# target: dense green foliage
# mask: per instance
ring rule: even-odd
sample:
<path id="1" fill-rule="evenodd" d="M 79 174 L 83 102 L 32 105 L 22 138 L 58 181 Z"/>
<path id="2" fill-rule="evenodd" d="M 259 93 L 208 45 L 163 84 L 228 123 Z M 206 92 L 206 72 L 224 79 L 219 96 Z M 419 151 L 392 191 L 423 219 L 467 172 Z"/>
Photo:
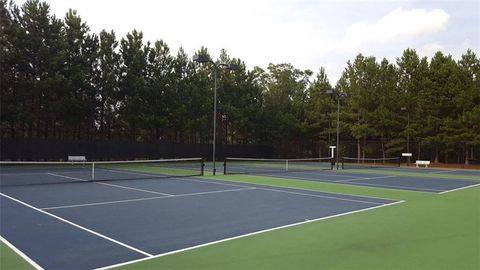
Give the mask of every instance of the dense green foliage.
<path id="1" fill-rule="evenodd" d="M 278 156 L 290 157 L 327 155 L 328 145 L 335 143 L 336 111 L 336 98 L 326 94 L 327 89 L 335 88 L 340 93 L 342 154 L 353 156 L 397 156 L 406 150 L 406 137 L 410 138 L 409 147 L 416 157 L 438 161 L 463 162 L 480 158 L 480 60 L 470 49 L 457 61 L 438 51 L 432 59 L 422 58 L 412 49 L 406 49 L 395 63 L 359 55 L 347 65 L 336 86 L 331 85 L 323 68 L 315 75 L 311 70 L 300 70 L 289 64 L 270 64 L 266 70 L 256 67 L 248 71 L 244 62 L 222 51 L 217 63 L 238 64 L 242 67 L 237 71 L 218 70 L 219 91 L 218 138 L 221 144 L 266 144 L 274 147 Z M 193 62 L 181 47 L 174 56 L 166 43 L 160 40 L 152 44 L 144 41 L 142 32 L 134 30 L 118 41 L 114 32 L 103 31 L 98 35 L 90 32 L 89 27 L 74 10 L 68 11 L 62 20 L 52 15 L 48 3 L 32 0 L 19 7 L 6 0 L 0 0 L 1 86 L 1 137 L 102 140 L 125 139 L 140 141 L 168 140 L 183 143 L 210 143 L 212 134 L 213 84 L 213 67 Z M 195 53 L 208 55 L 207 48 L 201 48 Z"/>

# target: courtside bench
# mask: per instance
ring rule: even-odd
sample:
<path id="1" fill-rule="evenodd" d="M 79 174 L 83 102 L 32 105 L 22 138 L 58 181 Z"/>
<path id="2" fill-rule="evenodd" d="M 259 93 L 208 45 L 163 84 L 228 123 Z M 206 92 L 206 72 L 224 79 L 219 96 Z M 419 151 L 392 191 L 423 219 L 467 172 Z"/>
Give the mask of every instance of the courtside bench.
<path id="1" fill-rule="evenodd" d="M 430 161 L 428 160 L 416 160 L 415 165 L 416 163 L 416 167 L 422 166 L 422 165 L 426 167 L 424 168 L 428 168 L 428 165 L 430 165 Z"/>
<path id="2" fill-rule="evenodd" d="M 86 157 L 84 156 L 68 156 L 68 161 L 75 162 L 83 162 L 87 161 Z"/>

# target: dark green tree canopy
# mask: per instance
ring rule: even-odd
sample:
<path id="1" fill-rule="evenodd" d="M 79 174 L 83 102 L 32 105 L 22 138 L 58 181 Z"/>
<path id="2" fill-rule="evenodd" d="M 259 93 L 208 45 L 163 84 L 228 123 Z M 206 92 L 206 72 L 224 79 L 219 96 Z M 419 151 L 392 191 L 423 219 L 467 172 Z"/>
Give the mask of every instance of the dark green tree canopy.
<path id="1" fill-rule="evenodd" d="M 218 94 L 217 137 L 221 144 L 266 144 L 274 147 L 276 155 L 284 157 L 327 156 L 328 146 L 335 143 L 335 132 L 338 125 L 342 142 L 340 150 L 342 155 L 362 157 L 379 157 L 398 156 L 408 148 L 416 157 L 440 161 L 468 162 L 480 158 L 480 61 L 475 51 L 467 50 L 458 60 L 439 51 L 430 59 L 420 57 L 414 49 L 408 48 L 392 63 L 387 60 L 361 54 L 348 61 L 339 81 L 333 86 L 323 66 L 315 73 L 310 70 L 301 70 L 288 63 L 271 64 L 265 69 L 254 67 L 249 70 L 243 60 L 229 55 L 226 50 L 221 50 L 218 59 L 213 58 L 206 47 L 202 47 L 192 54 L 206 55 L 217 64 Z M 190 55 L 182 48 L 173 53 L 165 41 L 145 41 L 141 30 L 133 30 L 119 39 L 113 31 L 92 32 L 87 24 L 75 10 L 68 10 L 62 19 L 52 15 L 48 3 L 37 0 L 29 0 L 19 7 L 11 1 L 0 0 L 0 51 L 1 137 L 26 138 L 50 138 L 70 140 L 128 140 L 144 142 L 164 140 L 183 143 L 210 143 L 212 139 L 214 76 L 213 65 L 193 62 Z M 224 70 L 220 64 L 237 64 L 241 69 L 234 71 Z M 337 101 L 340 106 L 340 122 L 336 121 Z M 330 89 L 335 89 L 337 96 L 326 94 Z"/>

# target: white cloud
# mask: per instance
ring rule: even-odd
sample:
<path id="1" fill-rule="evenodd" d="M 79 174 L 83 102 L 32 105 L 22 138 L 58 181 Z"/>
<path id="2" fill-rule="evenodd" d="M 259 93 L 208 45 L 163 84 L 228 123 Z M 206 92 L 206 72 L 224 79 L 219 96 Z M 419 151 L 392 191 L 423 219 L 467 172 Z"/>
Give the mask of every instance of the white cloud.
<path id="1" fill-rule="evenodd" d="M 429 58 L 431 58 L 436 52 L 444 50 L 444 46 L 441 45 L 437 43 L 430 43 L 426 44 L 418 49 L 418 54 L 421 56 L 425 56 Z"/>
<path id="2" fill-rule="evenodd" d="M 296 68 L 317 71 L 321 66 L 325 67 L 331 82 L 335 83 L 340 76 L 348 60 L 354 59 L 356 54 L 361 52 L 365 55 L 372 55 L 380 59 L 384 57 L 393 61 L 407 48 L 415 48 L 419 53 L 427 55 L 440 48 L 453 55 L 460 55 L 468 48 L 478 48 L 478 2 L 460 1 L 454 4 L 450 1 L 431 1 L 423 2 L 413 1 L 401 2 L 409 8 L 397 9 L 399 1 L 395 0 L 204 0 L 163 0 L 159 1 L 143 0 L 42 0 L 50 4 L 52 12 L 62 19 L 69 8 L 76 9 L 81 17 L 91 28 L 92 32 L 98 33 L 103 29 L 115 31 L 119 40 L 134 28 L 143 32 L 145 42 L 163 39 L 170 47 L 173 55 L 181 45 L 190 56 L 202 46 L 206 46 L 213 57 L 219 57 L 220 49 L 225 48 L 231 57 L 238 57 L 245 61 L 249 69 L 257 65 L 265 69 L 269 63 L 292 63 Z M 23 4 L 27 0 L 13 0 L 18 4 Z M 464 44 L 460 42 L 469 39 L 470 43 Z"/>
<path id="3" fill-rule="evenodd" d="M 351 25 L 347 30 L 343 39 L 341 48 L 347 51 L 357 50 L 364 45 L 375 43 L 385 44 L 413 38 L 442 30 L 446 27 L 449 16 L 443 9 L 436 9 L 431 11 L 427 11 L 422 9 L 404 10 L 400 8 L 394 10 L 373 24 L 369 24 L 364 22 L 357 22 Z"/>

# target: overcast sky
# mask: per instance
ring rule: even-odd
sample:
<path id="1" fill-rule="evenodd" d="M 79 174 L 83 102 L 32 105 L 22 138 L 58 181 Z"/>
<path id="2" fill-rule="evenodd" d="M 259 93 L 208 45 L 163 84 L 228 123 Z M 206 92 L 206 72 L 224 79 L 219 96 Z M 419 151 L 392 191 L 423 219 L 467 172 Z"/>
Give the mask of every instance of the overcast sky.
<path id="1" fill-rule="evenodd" d="M 146 41 L 164 40 L 175 54 L 181 45 L 190 56 L 202 46 L 207 47 L 213 58 L 219 57 L 220 49 L 225 48 L 231 57 L 241 58 L 250 69 L 257 65 L 265 69 L 269 63 L 290 63 L 300 69 L 310 69 L 316 73 L 323 65 L 333 85 L 337 81 L 346 65 L 347 60 L 352 60 L 359 52 L 369 56 L 375 56 L 378 60 L 385 58 L 394 62 L 406 48 L 414 48 L 422 56 L 430 57 L 439 50 L 458 59 L 469 47 L 479 56 L 480 52 L 480 0 L 419 1 L 405 1 L 373 0 L 367 1 L 343 0 L 160 0 L 48 0 L 52 12 L 62 19 L 69 8 L 75 9 L 81 17 L 97 35 L 103 29 L 116 31 L 118 40 L 134 29 L 142 31 Z M 24 4 L 24 0 L 16 0 L 17 5 Z"/>

